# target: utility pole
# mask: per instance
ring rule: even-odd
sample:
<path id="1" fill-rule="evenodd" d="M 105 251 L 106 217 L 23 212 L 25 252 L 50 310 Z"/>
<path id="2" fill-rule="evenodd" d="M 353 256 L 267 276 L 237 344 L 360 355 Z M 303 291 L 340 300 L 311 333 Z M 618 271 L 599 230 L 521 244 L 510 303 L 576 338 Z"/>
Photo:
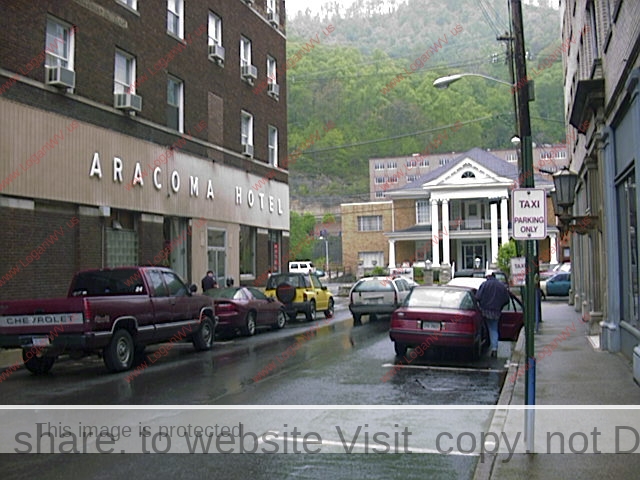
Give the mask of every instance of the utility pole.
<path id="1" fill-rule="evenodd" d="M 522 188 L 533 188 L 535 184 L 534 179 L 531 130 L 529 106 L 530 97 L 526 69 L 523 25 L 521 0 L 510 0 L 514 38 L 516 78 L 515 87 L 517 91 L 517 100 L 521 147 L 520 183 Z M 525 422 L 525 439 L 528 453 L 534 453 L 534 433 L 535 411 L 533 407 L 535 403 L 535 388 L 536 370 L 534 336 L 535 329 L 536 287 L 538 272 L 538 255 L 537 240 L 525 240 L 526 284 L 524 298 L 524 312 L 527 368 L 525 374 L 525 405 L 530 406 L 526 411 Z"/>

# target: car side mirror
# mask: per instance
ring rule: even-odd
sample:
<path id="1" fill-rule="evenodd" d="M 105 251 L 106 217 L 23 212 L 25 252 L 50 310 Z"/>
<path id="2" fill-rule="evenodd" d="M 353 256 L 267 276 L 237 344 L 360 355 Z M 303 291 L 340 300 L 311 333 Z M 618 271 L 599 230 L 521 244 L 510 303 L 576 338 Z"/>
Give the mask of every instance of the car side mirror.
<path id="1" fill-rule="evenodd" d="M 196 284 L 191 284 L 189 288 L 189 290 L 191 293 L 195 293 L 196 292 L 198 288 Z"/>

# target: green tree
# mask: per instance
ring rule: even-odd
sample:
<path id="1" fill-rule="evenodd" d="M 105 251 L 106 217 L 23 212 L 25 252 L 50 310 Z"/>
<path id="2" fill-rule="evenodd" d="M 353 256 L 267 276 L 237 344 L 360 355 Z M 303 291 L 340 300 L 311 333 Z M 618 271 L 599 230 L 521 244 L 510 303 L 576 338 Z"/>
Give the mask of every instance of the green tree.
<path id="1" fill-rule="evenodd" d="M 510 259 L 517 256 L 517 252 L 516 243 L 513 239 L 510 239 L 509 242 L 499 247 L 497 261 L 499 269 L 504 272 L 508 275 L 510 275 Z"/>
<path id="2" fill-rule="evenodd" d="M 313 253 L 315 218 L 313 214 L 307 212 L 302 215 L 292 211 L 290 215 L 290 243 L 289 258 L 292 260 L 301 260 L 310 259 Z"/>

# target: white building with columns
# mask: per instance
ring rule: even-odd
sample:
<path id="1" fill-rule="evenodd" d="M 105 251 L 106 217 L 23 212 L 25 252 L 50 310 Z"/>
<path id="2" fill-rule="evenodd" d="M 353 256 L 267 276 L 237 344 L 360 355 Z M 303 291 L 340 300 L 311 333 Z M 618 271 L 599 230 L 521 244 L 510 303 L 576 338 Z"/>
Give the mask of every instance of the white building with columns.
<path id="1" fill-rule="evenodd" d="M 377 210 L 369 206 L 350 204 L 343 205 L 343 255 L 346 266 L 350 258 L 356 259 L 367 269 L 367 259 L 375 258 L 379 266 L 383 260 L 385 266 L 397 266 L 430 260 L 435 268 L 451 266 L 457 270 L 472 268 L 477 257 L 484 268 L 497 262 L 498 248 L 511 239 L 511 191 L 518 186 L 518 166 L 507 162 L 477 147 L 460 155 L 447 164 L 422 176 L 400 188 L 386 191 L 386 202 L 371 203 L 380 207 L 379 220 L 373 219 Z M 548 205 L 548 238 L 540 243 L 540 262 L 555 264 L 565 259 L 565 254 L 558 244 L 558 232 L 550 199 Z M 552 180 L 536 174 L 535 186 L 550 191 L 553 187 Z M 378 235 L 373 236 L 368 226 L 376 226 Z M 353 222 L 354 229 L 344 228 Z"/>

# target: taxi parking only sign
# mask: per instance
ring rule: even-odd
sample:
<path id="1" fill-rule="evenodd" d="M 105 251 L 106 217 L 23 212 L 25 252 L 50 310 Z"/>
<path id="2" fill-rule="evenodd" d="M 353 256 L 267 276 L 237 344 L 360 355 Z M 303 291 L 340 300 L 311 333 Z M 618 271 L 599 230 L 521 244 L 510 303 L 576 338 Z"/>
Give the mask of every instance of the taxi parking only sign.
<path id="1" fill-rule="evenodd" d="M 541 240 L 547 237 L 546 227 L 547 223 L 546 194 L 543 189 L 514 189 L 512 193 L 512 210 L 513 214 L 512 223 L 512 230 L 513 238 L 517 240 Z"/>

